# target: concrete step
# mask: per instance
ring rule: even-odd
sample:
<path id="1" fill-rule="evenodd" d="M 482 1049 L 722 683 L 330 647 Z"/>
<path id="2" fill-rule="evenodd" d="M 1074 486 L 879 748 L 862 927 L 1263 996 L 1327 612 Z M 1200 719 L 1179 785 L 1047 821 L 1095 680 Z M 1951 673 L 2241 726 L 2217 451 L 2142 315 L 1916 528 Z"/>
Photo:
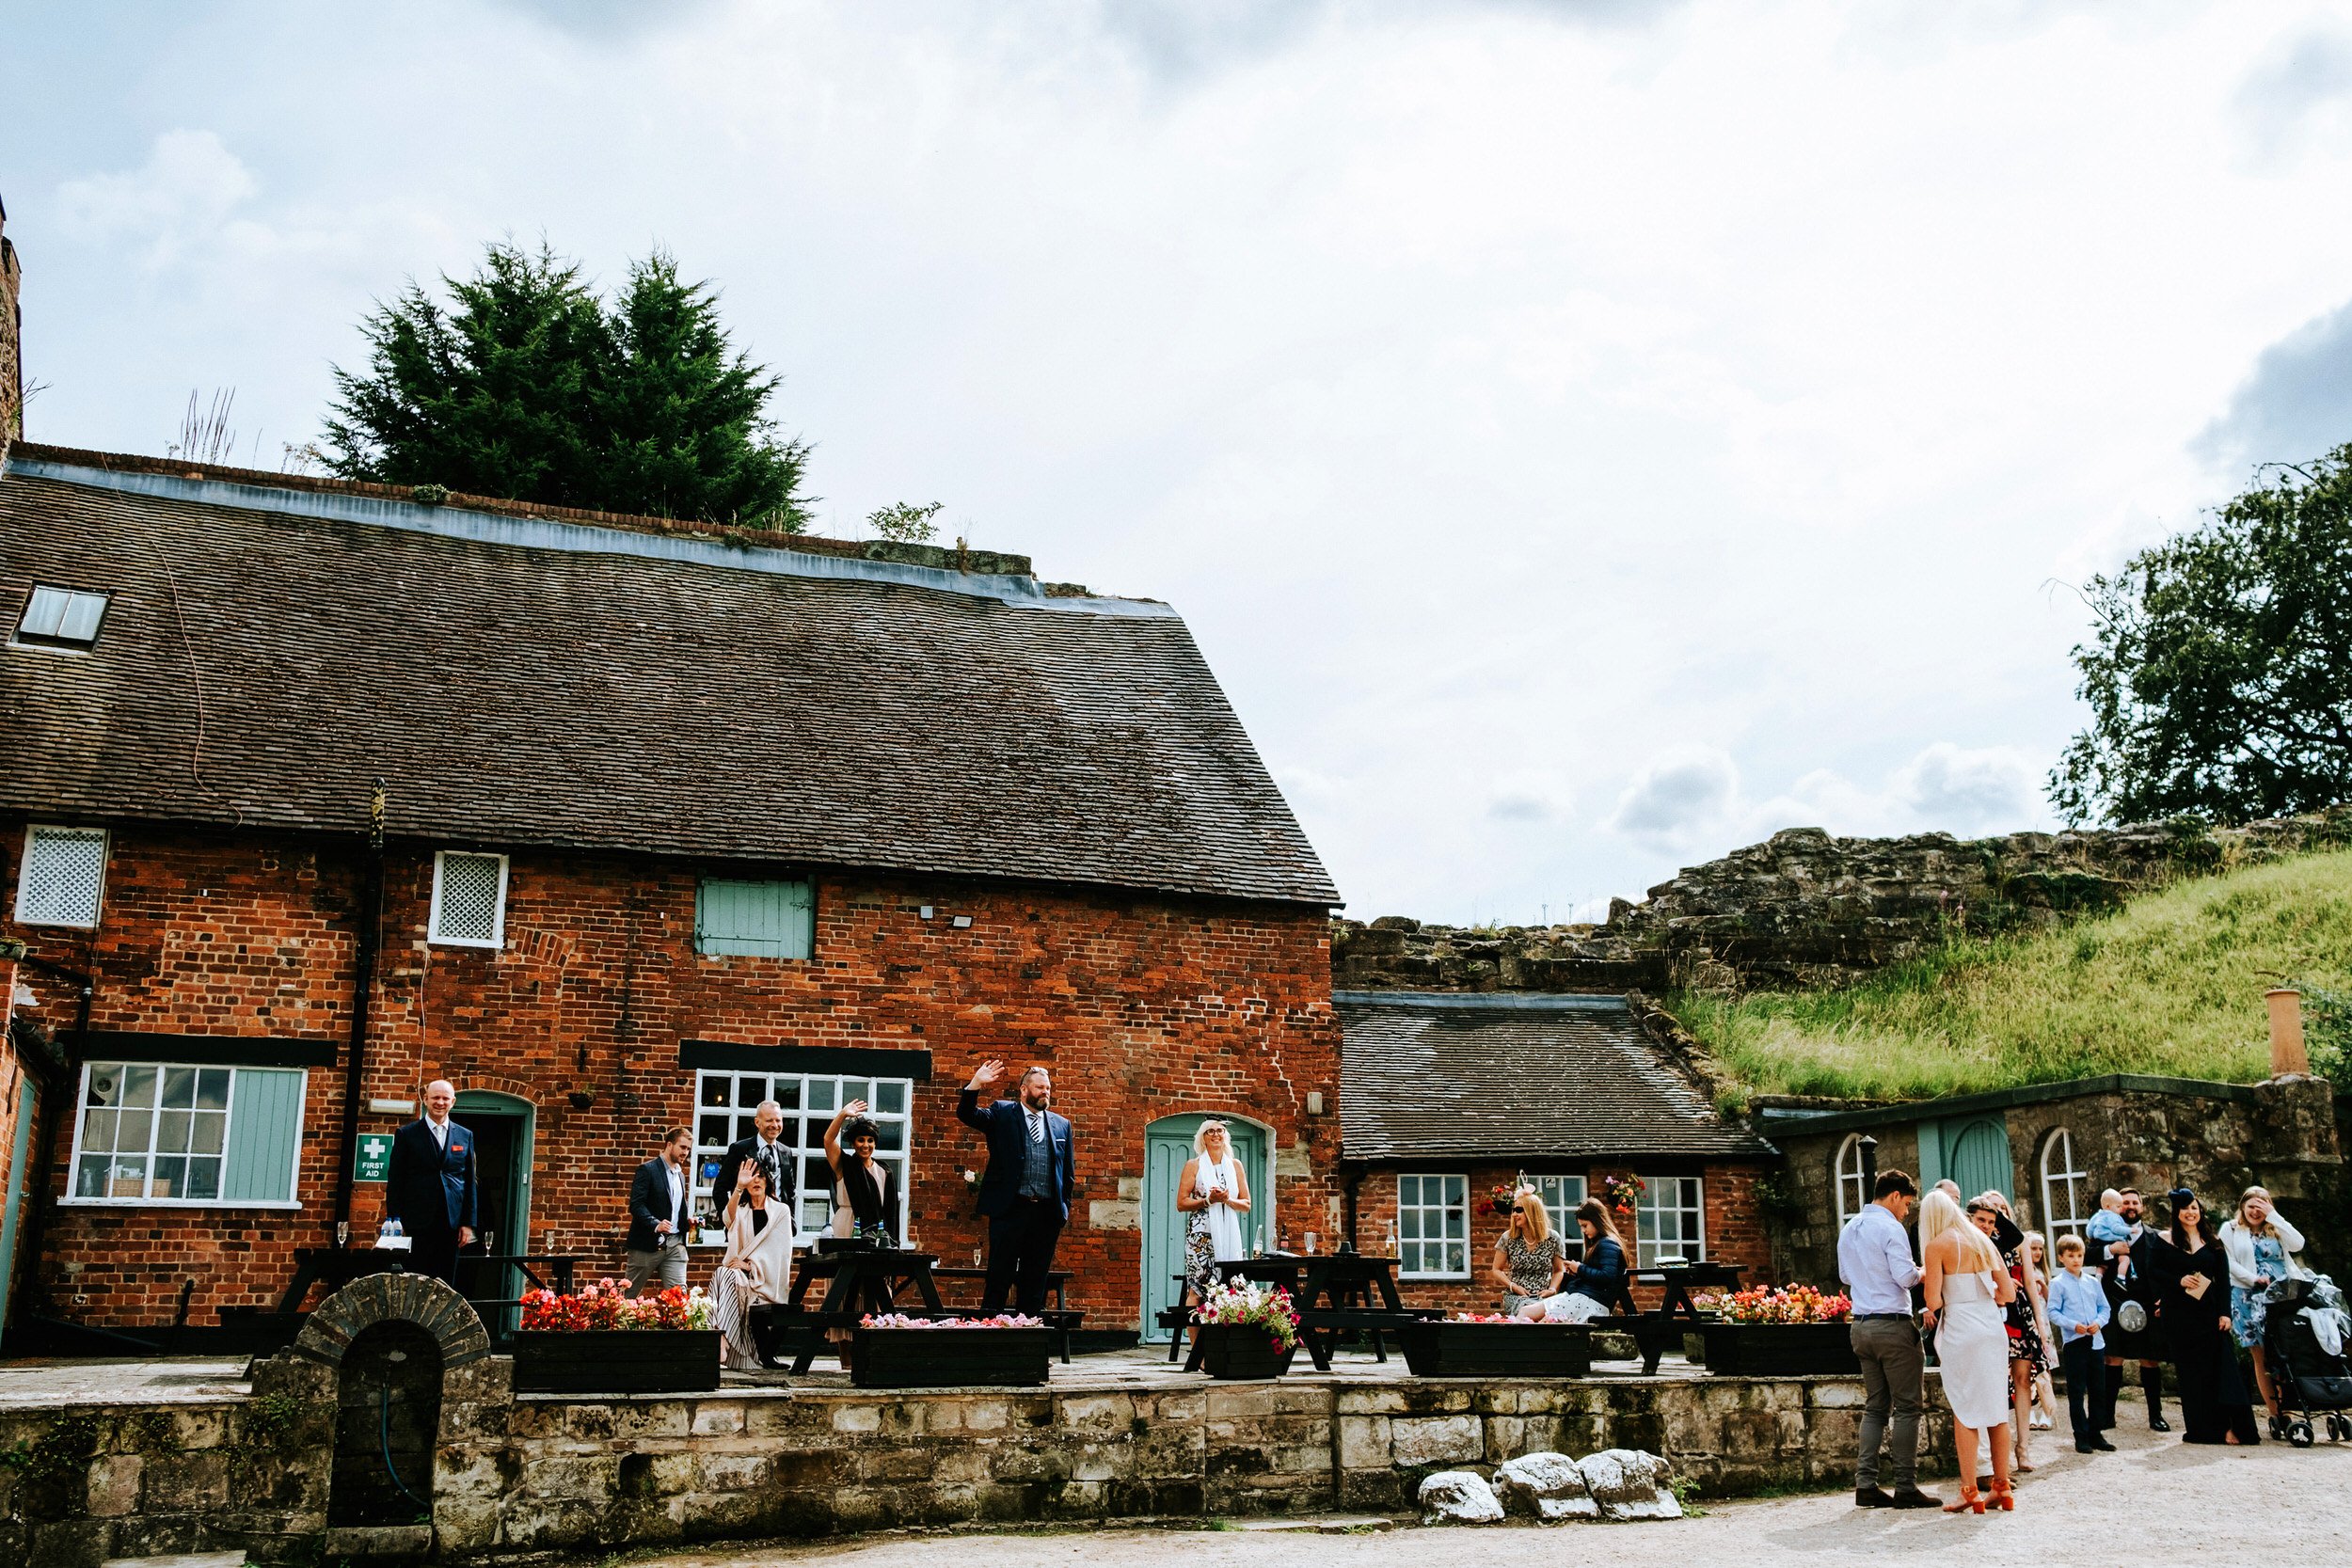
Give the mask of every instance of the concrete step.
<path id="1" fill-rule="evenodd" d="M 1388 1531 L 1395 1522 L 1389 1517 L 1370 1515 L 1316 1515 L 1226 1520 L 1220 1528 L 1238 1531 L 1259 1533 L 1289 1532 L 1332 1534 Z"/>
<path id="2" fill-rule="evenodd" d="M 121 1558 L 106 1560 L 100 1568 L 247 1568 L 248 1556 L 243 1549 L 218 1552 L 178 1554 L 135 1558 Z"/>

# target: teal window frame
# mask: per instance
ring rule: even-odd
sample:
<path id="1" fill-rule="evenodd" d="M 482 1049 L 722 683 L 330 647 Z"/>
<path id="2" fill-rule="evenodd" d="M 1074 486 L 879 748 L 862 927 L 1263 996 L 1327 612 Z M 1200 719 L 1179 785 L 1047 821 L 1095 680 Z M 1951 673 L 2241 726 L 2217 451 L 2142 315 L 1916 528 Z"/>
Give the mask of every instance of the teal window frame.
<path id="1" fill-rule="evenodd" d="M 701 957 L 755 957 L 799 961 L 813 959 L 816 909 L 815 883 L 809 879 L 736 879 L 705 877 L 698 881 L 695 924 L 696 952 Z"/>
<path id="2" fill-rule="evenodd" d="M 59 1205 L 87 1207 L 299 1210 L 299 1168 L 308 1085 L 308 1069 L 110 1060 L 86 1063 L 77 1085 L 72 1151 Z M 174 1073 L 228 1075 L 224 1113 L 225 1119 L 219 1153 L 176 1154 L 180 1143 L 165 1128 L 167 1094 L 157 1094 L 156 1086 Z M 219 1159 L 217 1196 L 198 1198 L 152 1196 L 158 1164 L 166 1159 Z M 121 1075 L 117 1084 L 127 1084 L 133 1073 L 148 1073 L 144 1105 L 92 1104 L 92 1076 L 109 1069 Z M 135 1146 L 120 1144 L 119 1131 L 108 1135 L 103 1148 L 85 1148 L 93 1113 L 142 1116 L 147 1127 Z M 103 1193 L 79 1195 L 85 1156 L 115 1158 L 119 1164 L 106 1174 Z M 137 1180 L 140 1192 L 117 1194 L 116 1187 L 124 1180 Z M 119 1170 L 129 1162 L 138 1166 L 135 1178 L 123 1178 Z"/>

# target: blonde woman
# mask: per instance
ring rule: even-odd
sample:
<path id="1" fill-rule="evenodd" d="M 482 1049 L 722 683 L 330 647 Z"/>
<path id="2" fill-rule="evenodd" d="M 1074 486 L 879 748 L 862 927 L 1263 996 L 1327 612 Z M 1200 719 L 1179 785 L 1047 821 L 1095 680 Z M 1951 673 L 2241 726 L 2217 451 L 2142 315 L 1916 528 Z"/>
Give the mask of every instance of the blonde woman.
<path id="1" fill-rule="evenodd" d="M 1546 1298 L 1557 1292 L 1566 1266 L 1565 1255 L 1539 1193 L 1523 1185 L 1517 1190 L 1506 1227 L 1497 1243 L 1488 1275 L 1489 1281 L 1504 1291 L 1504 1312 L 1533 1320 L 1543 1317 Z"/>
<path id="2" fill-rule="evenodd" d="M 1195 1156 L 1180 1173 L 1175 1202 L 1186 1224 L 1185 1272 L 1197 1289 L 1204 1291 L 1216 1281 L 1218 1263 L 1236 1261 L 1245 1257 L 1242 1218 L 1252 1207 L 1246 1173 L 1232 1154 L 1228 1128 L 1223 1121 L 1212 1118 L 1201 1123 L 1194 1137 Z"/>
<path id="3" fill-rule="evenodd" d="M 2240 1345 L 2249 1350 L 2260 1391 L 2277 1435 L 2280 1435 L 2281 1398 L 2266 1364 L 2263 1339 L 2268 1304 L 2275 1287 L 2287 1278 L 2311 1278 L 2310 1271 L 2294 1256 L 2304 1246 L 2303 1234 L 2276 1212 L 2267 1189 L 2254 1185 L 2245 1190 L 2233 1217 L 2220 1227 L 2219 1238 L 2229 1259 L 2233 1329 Z"/>
<path id="4" fill-rule="evenodd" d="M 2035 1375 L 2031 1430 L 2053 1430 L 2057 1405 L 2049 1363 L 2061 1341 L 2051 1334 L 2047 1307 L 2051 1263 L 2043 1235 L 2039 1231 L 2026 1231 L 2023 1249 L 2028 1267 L 2028 1285 L 2035 1321 L 2045 1354 L 2044 1360 Z"/>
<path id="5" fill-rule="evenodd" d="M 1979 1436 L 1989 1445 L 1992 1471 L 1991 1504 L 2013 1511 L 2010 1460 L 2010 1386 L 2009 1341 L 2003 1311 L 2017 1290 L 1991 1237 L 1995 1211 L 1988 1206 L 1965 1211 L 1940 1187 L 1928 1194 L 1919 1215 L 1926 1323 L 1934 1334 L 1944 1392 L 1952 1411 L 1961 1485 L 1959 1497 L 1944 1511 L 1984 1513 L 1987 1505 L 1976 1483 Z"/>

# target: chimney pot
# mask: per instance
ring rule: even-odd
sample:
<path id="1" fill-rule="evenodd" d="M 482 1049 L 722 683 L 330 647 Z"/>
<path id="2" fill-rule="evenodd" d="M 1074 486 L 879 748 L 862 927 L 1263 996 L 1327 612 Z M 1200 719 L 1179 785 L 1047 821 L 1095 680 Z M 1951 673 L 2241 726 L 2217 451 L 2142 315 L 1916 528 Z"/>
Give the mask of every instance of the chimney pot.
<path id="1" fill-rule="evenodd" d="M 2312 1069 L 2305 1042 L 2300 1007 L 2300 990 L 2293 988 L 2279 988 L 2266 991 L 2270 1037 L 2270 1066 L 2272 1077 L 2310 1076 Z"/>

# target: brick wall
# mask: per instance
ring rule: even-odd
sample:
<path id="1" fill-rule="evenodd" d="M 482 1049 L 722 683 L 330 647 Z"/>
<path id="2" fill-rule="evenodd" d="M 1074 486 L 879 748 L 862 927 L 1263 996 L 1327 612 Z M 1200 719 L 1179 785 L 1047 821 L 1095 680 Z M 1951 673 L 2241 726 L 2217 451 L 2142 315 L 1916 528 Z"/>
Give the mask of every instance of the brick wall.
<path id="1" fill-rule="evenodd" d="M 1522 1167 L 1477 1165 L 1469 1168 L 1472 1279 L 1465 1282 L 1400 1280 L 1400 1292 L 1407 1306 L 1483 1312 L 1499 1310 L 1502 1293 L 1486 1278 L 1495 1250 L 1507 1227 L 1507 1217 L 1491 1212 L 1487 1204 L 1494 1188 L 1515 1180 Z M 1707 1251 L 1709 1259 L 1747 1266 L 1749 1281 L 1760 1280 L 1770 1274 L 1771 1259 L 1763 1222 L 1756 1208 L 1755 1183 L 1762 1172 L 1756 1166 L 1709 1165 L 1702 1170 Z M 1397 1179 L 1393 1170 L 1368 1171 L 1358 1190 L 1355 1243 L 1360 1251 L 1375 1251 L 1385 1246 L 1397 1214 Z M 1654 1287 L 1637 1286 L 1634 1292 L 1640 1305 L 1655 1307 L 1660 1291 Z M 1636 1231 L 1629 1218 L 1620 1217 L 1619 1228 L 1632 1255 Z M 1606 1172 L 1599 1166 L 1584 1173 L 1590 1191 Z M 1573 1175 L 1576 1171 L 1557 1170 L 1545 1173 Z"/>
<path id="2" fill-rule="evenodd" d="M 414 1100 L 432 1077 L 521 1097 L 536 1107 L 532 1249 L 585 1254 L 592 1270 L 619 1267 L 628 1177 L 670 1125 L 691 1122 L 693 1072 L 677 1066 L 680 1039 L 930 1051 L 934 1077 L 915 1091 L 911 1201 L 918 1239 L 961 1262 L 982 1238 L 959 1173 L 981 1159 L 979 1139 L 952 1119 L 956 1091 L 985 1057 L 1049 1064 L 1059 1107 L 1076 1124 L 1079 1198 L 1058 1261 L 1077 1272 L 1071 1300 L 1104 1327 L 1134 1323 L 1142 1262 L 1135 1212 L 1149 1120 L 1199 1110 L 1247 1116 L 1276 1130 L 1279 1227 L 1336 1225 L 1337 1117 L 1303 1114 L 1310 1090 L 1337 1105 L 1338 1030 L 1328 1002 L 1328 933 L 1322 911 L 919 878 L 818 875 L 816 958 L 700 958 L 693 950 L 697 866 L 637 857 L 518 852 L 512 861 L 502 951 L 426 945 L 432 848 L 411 847 L 390 854 L 364 1097 Z M 345 1040 L 350 1023 L 359 871 L 357 846 L 131 828 L 114 835 L 103 927 L 95 934 L 0 926 L 98 976 L 93 1029 Z M 59 1207 L 41 1260 L 72 1316 L 126 1325 L 167 1320 L 183 1279 L 198 1280 L 191 1323 L 210 1323 L 220 1306 L 270 1303 L 292 1274 L 294 1246 L 330 1244 L 342 1119 L 341 1069 L 310 1069 L 295 1214 L 260 1211 Z M 379 1222 L 382 1187 L 361 1184 L 352 1216 L 357 1235 Z M 0 832 L 0 879 L 13 879 L 22 832 Z M 365 1116 L 361 1132 L 389 1131 L 399 1117 Z"/>

